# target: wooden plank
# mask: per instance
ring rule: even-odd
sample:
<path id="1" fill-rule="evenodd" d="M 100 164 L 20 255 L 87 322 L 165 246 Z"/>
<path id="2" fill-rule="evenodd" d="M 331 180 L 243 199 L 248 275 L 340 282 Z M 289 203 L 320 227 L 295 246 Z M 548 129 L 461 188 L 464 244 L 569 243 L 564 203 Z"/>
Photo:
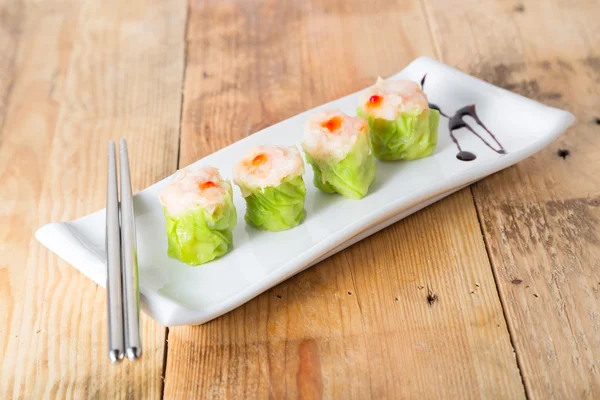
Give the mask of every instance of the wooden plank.
<path id="1" fill-rule="evenodd" d="M 0 59 L 0 169 L 4 171 L 4 160 L 2 153 L 3 130 L 8 100 L 12 90 L 15 73 L 15 61 L 22 22 L 22 4 L 16 1 L 0 0 L 0 53 L 4 55 Z M 8 283 L 8 268 L 4 261 L 0 261 L 0 360 L 5 359 L 6 347 L 9 333 L 6 327 L 10 320 L 10 309 L 8 299 L 11 295 Z M 0 234 L 0 260 L 4 260 L 10 242 L 7 229 L 1 229 Z M 0 226 L 7 226 L 7 215 L 6 211 L 5 191 L 0 189 Z M 4 175 L 0 171 L 0 178 Z M 0 395 L 2 391 L 0 382 Z"/>
<path id="2" fill-rule="evenodd" d="M 173 172 L 176 168 L 184 53 L 185 2 L 155 0 L 126 2 L 89 0 L 82 5 L 62 3 L 33 3 L 28 5 L 26 22 L 16 62 L 18 71 L 10 101 L 0 153 L 2 225 L 8 227 L 6 243 L 2 230 L 2 262 L 8 272 L 2 286 L 0 304 L 8 304 L 8 322 L 3 333 L 0 398 L 117 398 L 126 397 L 157 398 L 161 397 L 165 338 L 165 329 L 148 318 L 143 318 L 144 359 L 135 364 L 108 365 L 105 292 L 71 267 L 42 248 L 32 237 L 36 228 L 47 222 L 77 217 L 101 208 L 105 200 L 105 151 L 107 140 L 126 137 L 129 143 L 134 189 L 140 189 Z"/>
<path id="3" fill-rule="evenodd" d="M 4 319 L 0 327 L 0 375 L 4 376 L 0 381 L 0 398 L 24 396 L 25 382 L 20 389 L 13 380 L 24 366 L 19 360 L 19 347 L 23 344 L 22 352 L 29 348 L 32 338 L 47 333 L 34 319 L 36 314 L 35 308 L 23 308 L 23 294 L 30 290 L 29 274 L 25 270 L 30 246 L 37 222 L 36 212 L 42 190 L 43 176 L 47 163 L 47 149 L 55 128 L 61 96 L 60 88 L 64 81 L 79 9 L 75 6 L 64 10 L 35 9 L 29 3 L 21 5 L 19 26 L 12 29 L 19 34 L 14 39 L 15 52 L 10 58 L 16 72 L 10 80 L 11 93 L 8 97 L 0 145 L 0 224 L 3 228 L 0 232 L 0 318 Z M 26 318 L 28 331 L 21 331 L 21 322 Z M 43 365 L 43 358 L 39 358 L 42 363 L 31 363 L 30 369 Z M 31 361 L 35 360 L 36 352 L 32 350 Z"/>
<path id="4" fill-rule="evenodd" d="M 428 2 L 432 25 L 445 61 L 496 84 L 551 105 L 571 110 L 577 117 L 576 125 L 542 152 L 473 186 L 473 191 L 525 384 L 530 398 L 598 398 L 600 394 L 600 374 L 597 367 L 600 363 L 600 262 L 600 190 L 600 149 L 597 138 L 600 131 L 600 57 L 593 43 L 600 35 L 597 17 L 600 13 L 600 5 L 596 2 L 523 1 L 516 4 L 493 0 L 477 1 Z"/>
<path id="5" fill-rule="evenodd" d="M 377 234 L 285 282 L 226 315 L 199 327 L 170 328 L 165 398 L 388 398 L 419 397 L 479 398 L 483 397 L 522 398 L 524 393 L 481 234 L 470 191 L 463 191 Z M 418 1 L 352 1 L 320 2 L 228 1 L 216 2 L 192 1 L 188 31 L 188 48 L 181 145 L 181 166 L 186 165 L 255 131 L 297 113 L 372 84 L 376 77 L 394 74 L 418 54 L 434 54 L 434 48 L 423 9 Z"/>

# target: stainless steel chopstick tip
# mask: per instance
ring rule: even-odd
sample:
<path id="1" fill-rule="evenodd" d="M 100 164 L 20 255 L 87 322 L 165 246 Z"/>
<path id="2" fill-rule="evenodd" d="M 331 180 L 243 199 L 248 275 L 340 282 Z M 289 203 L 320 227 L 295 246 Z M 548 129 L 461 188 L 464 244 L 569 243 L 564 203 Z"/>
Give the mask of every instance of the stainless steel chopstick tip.
<path id="1" fill-rule="evenodd" d="M 142 356 L 142 352 L 141 348 L 133 347 L 129 347 L 131 348 L 127 348 L 126 351 L 127 356 L 130 361 L 134 361 Z"/>
<path id="2" fill-rule="evenodd" d="M 119 350 L 110 350 L 109 353 L 109 358 L 112 364 L 120 361 L 124 358 L 123 352 Z"/>

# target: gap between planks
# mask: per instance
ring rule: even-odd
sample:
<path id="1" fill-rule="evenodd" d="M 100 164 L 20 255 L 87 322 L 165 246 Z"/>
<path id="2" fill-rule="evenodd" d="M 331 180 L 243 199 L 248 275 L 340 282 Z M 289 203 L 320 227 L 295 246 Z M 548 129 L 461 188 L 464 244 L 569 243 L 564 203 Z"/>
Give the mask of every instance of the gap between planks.
<path id="1" fill-rule="evenodd" d="M 499 288 L 499 277 L 494 267 L 489 247 L 490 245 L 483 228 L 483 224 L 481 212 L 474 195 L 472 185 L 469 185 L 469 189 L 473 203 L 475 208 L 481 234 L 484 242 L 486 254 L 488 259 L 490 268 L 493 276 L 496 289 L 500 302 L 504 319 L 505 319 L 509 334 L 510 343 L 515 355 L 519 376 L 523 385 L 526 399 L 531 399 L 531 394 L 530 389 L 526 379 L 524 379 L 522 366 L 523 362 L 522 358 L 515 345 L 516 337 L 516 333 L 513 325 L 508 315 L 506 300 L 502 292 Z"/>
<path id="2" fill-rule="evenodd" d="M 180 113 L 178 133 L 178 142 L 176 159 L 177 161 L 177 170 L 181 168 L 181 152 L 182 130 L 184 110 L 185 90 L 188 52 L 188 34 L 191 12 L 190 2 L 186 2 L 186 9 L 185 28 L 183 34 L 183 70 L 181 82 Z M 166 387 L 167 372 L 168 352 L 169 348 L 168 344 L 170 331 L 169 327 L 165 327 L 165 338 L 163 354 L 162 378 L 160 392 L 160 400 L 164 399 L 165 385 Z"/>
<path id="3" fill-rule="evenodd" d="M 160 399 L 164 399 L 165 383 L 167 377 L 166 374 L 167 365 L 168 351 L 168 349 L 169 327 L 165 327 L 165 338 L 163 354 L 163 362 L 161 379 L 160 398 Z"/>

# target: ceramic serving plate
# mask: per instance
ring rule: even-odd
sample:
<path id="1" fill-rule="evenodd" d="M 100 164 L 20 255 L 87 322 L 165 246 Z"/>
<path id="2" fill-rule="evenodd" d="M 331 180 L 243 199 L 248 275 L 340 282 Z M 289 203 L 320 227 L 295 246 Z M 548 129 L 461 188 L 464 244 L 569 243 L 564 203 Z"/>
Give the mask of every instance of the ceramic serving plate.
<path id="1" fill-rule="evenodd" d="M 237 187 L 233 190 L 238 213 L 238 223 L 234 233 L 234 250 L 222 258 L 199 267 L 190 267 L 168 257 L 163 212 L 157 196 L 170 178 L 161 181 L 134 195 L 139 263 L 139 284 L 143 310 L 157 321 L 168 326 L 204 323 L 231 310 L 286 279 L 352 244 L 481 178 L 514 164 L 542 149 L 574 122 L 574 116 L 567 112 L 549 107 L 486 83 L 429 58 L 419 58 L 389 79 L 410 79 L 418 82 L 427 74 L 424 89 L 431 103 L 440 108 L 447 117 L 441 117 L 438 144 L 434 154 L 426 158 L 409 162 L 378 163 L 376 179 L 368 195 L 360 201 L 346 200 L 340 196 L 321 193 L 312 184 L 312 170 L 307 168 L 304 177 L 307 186 L 306 205 L 307 217 L 301 225 L 288 231 L 274 233 L 255 230 L 244 223 L 245 203 Z M 35 235 L 41 243 L 100 285 L 106 285 L 105 252 L 105 211 L 102 210 L 74 221 L 53 223 L 43 226 Z M 295 116 L 256 133 L 189 166 L 212 165 L 220 169 L 223 176 L 231 179 L 233 165 L 251 146 L 261 144 L 299 145 L 306 118 L 318 109 L 337 108 L 351 115 L 355 114 L 358 92 Z M 475 103 L 480 121 L 489 129 L 489 133 L 471 117 L 463 117 L 455 112 Z M 473 161 L 462 161 L 457 158 L 458 148 L 451 138 L 449 126 L 454 127 L 453 133 L 464 154 L 477 156 Z M 493 147 L 491 149 L 465 126 L 465 122 Z M 495 151 L 501 149 L 500 144 L 505 150 L 505 154 Z"/>

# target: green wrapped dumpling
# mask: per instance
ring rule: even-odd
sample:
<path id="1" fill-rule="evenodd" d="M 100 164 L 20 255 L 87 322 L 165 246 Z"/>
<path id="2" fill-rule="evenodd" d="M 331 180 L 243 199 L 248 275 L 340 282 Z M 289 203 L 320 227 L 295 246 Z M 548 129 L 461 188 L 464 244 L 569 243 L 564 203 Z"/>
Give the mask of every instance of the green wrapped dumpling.
<path id="1" fill-rule="evenodd" d="M 234 183 L 239 186 L 247 205 L 245 217 L 246 222 L 258 229 L 272 231 L 280 231 L 292 228 L 300 224 L 304 218 L 305 214 L 304 206 L 306 190 L 302 175 L 304 171 L 304 164 L 299 152 L 295 147 L 265 146 L 256 146 L 249 151 L 236 165 L 234 169 Z"/>
<path id="2" fill-rule="evenodd" d="M 318 113 L 309 118 L 306 125 L 302 142 L 302 147 L 306 155 L 307 160 L 313 168 L 314 174 L 314 185 L 323 192 L 330 193 L 339 193 L 350 199 L 360 199 L 368 193 L 369 188 L 375 177 L 376 168 L 375 159 L 369 144 L 369 129 L 366 121 L 358 117 L 350 117 L 338 110 L 326 110 Z"/>
<path id="3" fill-rule="evenodd" d="M 232 189 L 230 183 L 222 178 L 216 168 L 204 167 L 196 171 L 186 169 L 180 170 L 161 193 L 160 198 L 166 220 L 165 228 L 168 239 L 168 255 L 192 266 L 200 265 L 220 257 L 227 253 L 233 246 L 233 233 L 237 220 L 237 214 L 232 198 Z"/>
<path id="4" fill-rule="evenodd" d="M 428 156 L 434 152 L 437 142 L 437 132 L 439 121 L 439 111 L 429 108 L 427 97 L 416 82 L 405 80 L 386 80 L 378 78 L 376 84 L 360 96 L 359 105 L 357 109 L 358 115 L 368 120 L 370 131 L 370 138 L 371 146 L 376 157 L 384 161 L 401 160 L 412 160 Z"/>

